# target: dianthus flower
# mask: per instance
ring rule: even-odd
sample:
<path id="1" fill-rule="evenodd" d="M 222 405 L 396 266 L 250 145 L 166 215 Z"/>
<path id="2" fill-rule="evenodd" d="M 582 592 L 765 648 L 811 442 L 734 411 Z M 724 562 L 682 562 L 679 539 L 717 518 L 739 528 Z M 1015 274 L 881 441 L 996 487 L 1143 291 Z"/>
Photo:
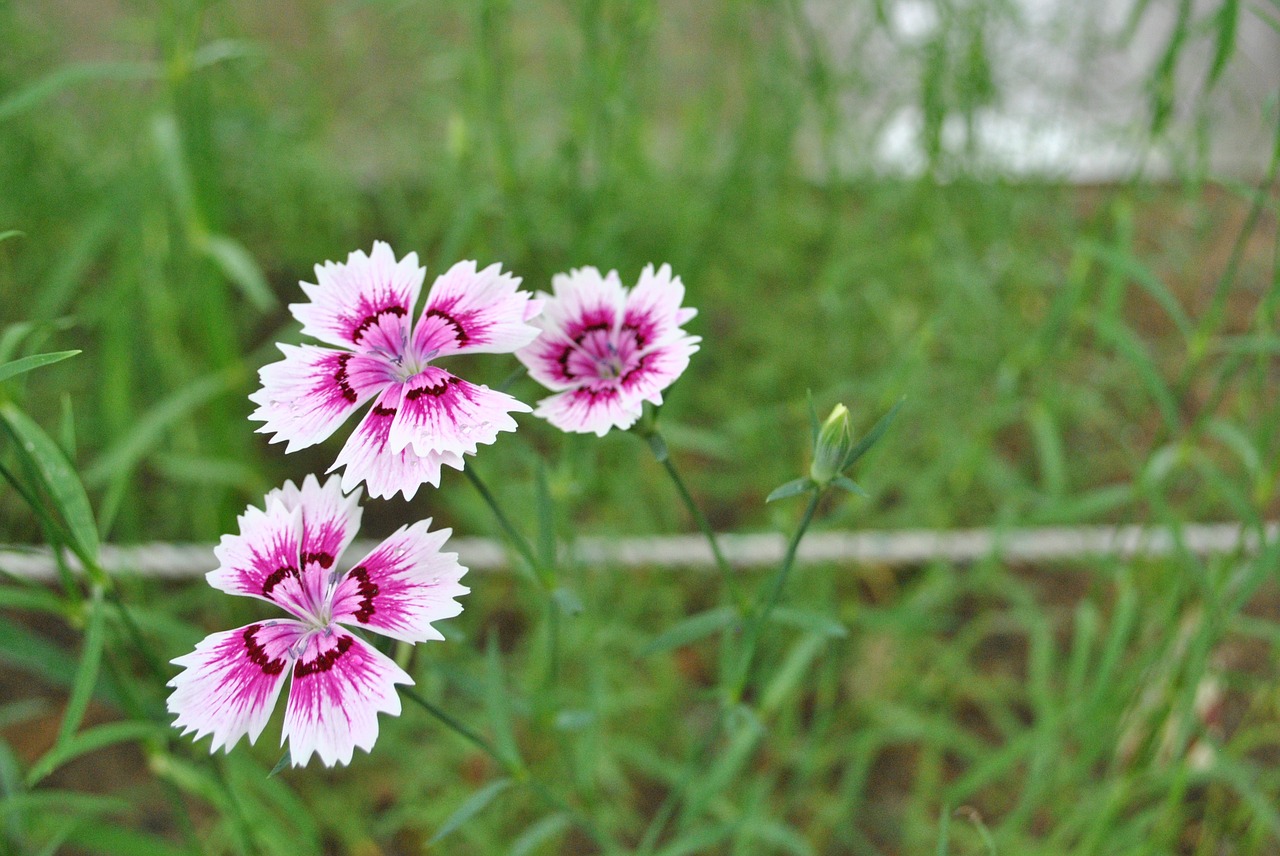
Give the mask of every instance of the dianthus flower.
<path id="1" fill-rule="evenodd" d="M 507 394 L 468 382 L 430 363 L 438 357 L 472 353 L 508 353 L 530 342 L 539 331 L 528 323 L 541 305 L 518 287 L 520 280 L 492 265 L 481 270 L 471 261 L 459 262 L 435 280 L 416 325 L 410 319 L 426 274 L 413 252 L 398 262 L 388 244 L 376 241 L 370 256 L 356 250 L 345 262 L 316 265 L 317 284 L 300 283 L 310 302 L 289 305 L 304 333 L 335 347 L 279 345 L 286 358 L 260 369 L 262 388 L 249 397 L 258 407 L 249 418 L 266 423 L 257 431 L 274 434 L 270 442 L 288 441 L 287 453 L 324 441 L 355 411 L 372 399 L 374 404 L 345 444 L 330 471 L 345 466 L 342 483 L 346 492 L 364 480 L 372 497 L 390 497 L 401 490 L 409 500 L 423 482 L 438 486 L 442 464 L 462 470 L 464 454 L 474 454 L 479 443 L 493 443 L 498 433 L 517 429 L 510 412 L 528 412 L 531 408 Z"/>
<path id="2" fill-rule="evenodd" d="M 586 267 L 553 277 L 553 295 L 539 294 L 545 299 L 542 316 L 535 320 L 543 333 L 531 344 L 515 352 L 532 377 L 557 394 L 542 399 L 534 413 L 566 432 L 605 434 L 612 428 L 627 429 L 641 416 L 644 400 L 661 405 L 662 391 L 683 373 L 701 337 L 687 335 L 681 326 L 693 317 L 697 309 L 681 307 L 685 287 L 665 263 L 656 272 L 650 264 L 642 271 L 638 284 L 630 291 L 623 287 L 615 270 L 603 276 L 596 268 Z"/>
<path id="3" fill-rule="evenodd" d="M 356 534 L 361 516 L 358 492 L 344 498 L 337 476 L 322 484 L 309 475 L 299 490 L 291 481 L 266 495 L 265 511 L 251 506 L 239 519 L 239 535 L 225 535 L 214 552 L 220 566 L 206 576 L 211 585 L 228 593 L 259 598 L 279 606 L 292 617 L 273 618 L 208 636 L 191 653 L 171 661 L 186 668 L 172 680 L 168 707 L 182 733 L 213 734 L 211 752 L 223 746 L 228 753 L 244 734 L 254 743 L 269 718 L 287 678 L 292 675 L 281 740 L 288 739 L 292 765 L 303 766 L 314 752 L 326 766 L 349 763 L 355 746 L 369 752 L 378 735 L 377 713 L 400 714 L 401 705 L 394 684 L 414 682 L 396 663 L 342 626 L 358 627 L 411 643 L 444 638 L 430 623 L 462 612 L 454 598 L 469 592 L 459 581 L 466 571 L 454 553 L 440 552 L 451 530 L 429 531 L 430 519 L 402 528 L 385 540 L 349 571 L 339 571 L 335 563 Z"/>

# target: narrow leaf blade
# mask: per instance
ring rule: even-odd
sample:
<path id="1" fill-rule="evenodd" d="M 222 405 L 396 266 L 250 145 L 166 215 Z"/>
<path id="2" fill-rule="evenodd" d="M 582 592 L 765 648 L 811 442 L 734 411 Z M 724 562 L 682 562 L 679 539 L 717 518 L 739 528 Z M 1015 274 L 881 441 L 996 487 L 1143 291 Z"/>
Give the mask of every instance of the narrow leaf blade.
<path id="1" fill-rule="evenodd" d="M 0 381 L 4 381 L 37 368 L 56 363 L 81 353 L 80 349 L 56 352 L 32 355 L 0 365 Z"/>

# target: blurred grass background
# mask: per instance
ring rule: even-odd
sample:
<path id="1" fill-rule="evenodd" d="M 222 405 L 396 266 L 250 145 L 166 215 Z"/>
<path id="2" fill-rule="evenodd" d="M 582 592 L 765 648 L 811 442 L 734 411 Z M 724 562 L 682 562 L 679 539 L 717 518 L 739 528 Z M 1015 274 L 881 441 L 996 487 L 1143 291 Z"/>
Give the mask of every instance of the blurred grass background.
<path id="1" fill-rule="evenodd" d="M 865 428 L 901 394 L 908 402 L 859 479 L 872 498 L 824 508 L 824 527 L 923 527 L 1230 519 L 1256 528 L 1279 513 L 1275 136 L 1252 175 L 1210 173 L 1203 105 L 1236 62 L 1236 37 L 1277 18 L 1275 4 L 1178 3 L 1141 78 L 1129 132 L 1150 147 L 1169 142 L 1180 118 L 1198 128 L 1166 173 L 1088 185 L 1002 173 L 963 130 L 1010 95 L 994 36 L 1016 34 L 1021 7 L 999 2 L 867 3 L 852 30 L 824 26 L 821 4 L 774 1 L 456 3 L 0 3 L 0 228 L 23 232 L 0 247 L 0 357 L 77 347 L 85 354 L 7 386 L 79 464 L 108 541 L 214 540 L 269 487 L 330 465 L 343 438 L 286 458 L 246 422 L 257 369 L 298 333 L 286 310 L 314 265 L 383 239 L 425 258 L 429 278 L 462 257 L 502 263 L 536 289 L 570 266 L 617 268 L 631 282 L 645 263 L 669 261 L 686 282 L 703 346 L 662 415 L 675 454 L 717 529 L 784 528 L 796 510 L 761 498 L 806 467 L 805 390 L 820 406 L 846 401 Z M 779 632 L 764 699 L 770 739 L 742 747 L 707 815 L 664 841 L 665 852 L 946 852 L 987 852 L 986 835 L 1005 853 L 1271 852 L 1278 838 L 1275 548 L 1261 555 L 1044 568 L 816 569 L 797 580 L 796 602 L 846 628 Z M 706 641 L 636 663 L 635 654 L 658 630 L 717 602 L 711 580 L 653 573 L 636 584 L 581 569 L 574 585 L 588 608 L 565 629 L 576 652 L 557 693 L 543 692 L 539 612 L 512 583 L 480 580 L 453 632 L 472 641 L 501 633 L 522 745 L 623 841 L 636 842 L 706 721 L 697 699 L 718 654 Z M 253 812 L 250 851 L 414 852 L 493 772 L 482 758 L 408 714 L 348 771 L 263 781 L 273 750 L 236 751 L 223 770 Z M 649 450 L 629 437 L 566 438 L 528 419 L 473 462 L 509 504 L 533 517 L 536 462 L 545 457 L 561 534 L 690 530 Z M 188 760 L 149 745 L 150 772 L 196 803 L 193 840 L 137 756 L 121 756 L 119 792 L 142 795 L 125 822 L 73 827 L 66 835 L 95 852 L 153 852 L 158 845 L 244 851 L 236 807 L 218 803 Z M 444 852 L 576 852 L 588 843 L 514 791 L 443 843 Z M 166 656 L 176 656 L 244 604 L 139 584 L 132 593 Z M 366 536 L 429 514 L 467 534 L 493 533 L 485 507 L 450 470 L 440 490 L 367 508 Z M 428 696 L 484 709 L 485 658 L 478 645 L 447 645 L 420 655 L 416 674 Z M 65 684 L 51 664 L 77 637 L 15 622 L 9 664 Z M 878 138 L 904 103 L 917 111 L 919 169 L 886 172 L 873 156 Z M 40 532 L 16 495 L 0 492 L 0 541 L 36 541 Z M 904 6 L 929 8 L 940 24 L 924 39 L 894 35 Z M 5 762 L 18 774 L 42 746 L 35 714 Z M 1224 715 L 1210 728 L 1195 711 L 1206 680 L 1225 689 Z M 499 384 L 515 360 L 469 360 L 466 377 Z M 16 838 L 37 849 L 53 819 L 35 814 Z M 1198 766 L 1188 748 L 1197 740 L 1221 744 L 1213 767 Z M 1276 127 L 1275 98 L 1248 106 L 1263 127 Z M 1134 6 L 1129 36 L 1162 4 Z M 68 767 L 69 788 L 102 785 Z M 523 380 L 512 391 L 531 402 L 541 393 Z"/>

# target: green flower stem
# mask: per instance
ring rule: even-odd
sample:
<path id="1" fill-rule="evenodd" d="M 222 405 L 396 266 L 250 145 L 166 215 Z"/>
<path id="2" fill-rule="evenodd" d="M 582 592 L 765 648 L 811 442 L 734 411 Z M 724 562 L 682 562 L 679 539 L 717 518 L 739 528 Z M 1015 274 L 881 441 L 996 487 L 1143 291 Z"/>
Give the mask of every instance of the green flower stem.
<path id="1" fill-rule="evenodd" d="M 527 564 L 531 573 L 549 592 L 554 586 L 554 581 L 551 577 L 550 569 L 545 569 L 538 560 L 531 544 L 515 527 L 502 509 L 494 496 L 472 466 L 468 465 L 464 468 L 463 472 L 487 504 L 495 519 L 512 545 L 516 549 Z"/>
<path id="2" fill-rule="evenodd" d="M 701 531 L 709 545 L 726 589 L 740 615 L 746 615 L 747 609 L 732 569 L 720 548 L 717 536 L 686 486 L 666 448 L 666 443 L 655 426 L 646 438 L 657 459 L 669 476 L 686 509 Z M 657 438 L 656 444 L 652 438 Z"/>
<path id="3" fill-rule="evenodd" d="M 411 688 L 402 686 L 398 688 L 402 695 L 419 706 L 427 713 L 455 733 L 490 757 L 516 782 L 527 787 L 549 806 L 566 814 L 606 852 L 611 852 L 615 849 L 591 820 L 549 789 L 529 771 L 521 761 L 508 758 L 482 736 Z"/>
<path id="4" fill-rule="evenodd" d="M 552 594 L 555 587 L 554 570 L 546 567 L 539 561 L 531 544 L 514 526 L 499 504 L 496 498 L 472 466 L 467 466 L 463 471 L 488 506 L 499 526 L 526 563 L 533 577 L 542 587 L 548 626 L 548 666 L 547 685 L 551 685 L 558 674 L 560 655 L 559 649 L 558 612 L 559 608 Z"/>
<path id="5" fill-rule="evenodd" d="M 744 644 L 728 683 L 729 691 L 724 693 L 718 713 L 708 733 L 690 759 L 683 774 L 646 829 L 636 853 L 641 854 L 652 852 L 660 836 L 681 804 L 685 801 L 699 771 L 705 769 L 707 757 L 722 731 L 730 710 L 740 702 L 763 627 L 781 597 L 792 569 L 799 544 L 811 524 L 823 491 L 815 487 L 811 492 L 808 505 L 798 526 L 791 538 L 783 560 L 767 589 L 754 607 L 743 629 Z"/>
<path id="6" fill-rule="evenodd" d="M 782 595 L 792 569 L 799 544 L 811 523 L 824 490 L 815 488 L 811 493 L 805 512 L 789 543 L 783 560 L 762 597 L 756 604 L 744 627 L 742 648 L 729 684 L 729 692 L 726 698 L 730 705 L 739 703 L 747 684 L 750 670 L 763 628 Z"/>

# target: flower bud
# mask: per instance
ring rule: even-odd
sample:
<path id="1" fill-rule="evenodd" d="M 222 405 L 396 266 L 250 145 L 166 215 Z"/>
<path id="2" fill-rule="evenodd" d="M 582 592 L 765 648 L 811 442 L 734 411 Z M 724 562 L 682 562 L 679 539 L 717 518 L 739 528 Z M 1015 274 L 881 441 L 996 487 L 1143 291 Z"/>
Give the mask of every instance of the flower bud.
<path id="1" fill-rule="evenodd" d="M 840 474 L 844 460 L 851 450 L 853 445 L 852 429 L 848 409 L 844 404 L 837 404 L 820 428 L 814 447 L 814 457 L 810 471 L 810 477 L 814 483 L 825 486 Z"/>

